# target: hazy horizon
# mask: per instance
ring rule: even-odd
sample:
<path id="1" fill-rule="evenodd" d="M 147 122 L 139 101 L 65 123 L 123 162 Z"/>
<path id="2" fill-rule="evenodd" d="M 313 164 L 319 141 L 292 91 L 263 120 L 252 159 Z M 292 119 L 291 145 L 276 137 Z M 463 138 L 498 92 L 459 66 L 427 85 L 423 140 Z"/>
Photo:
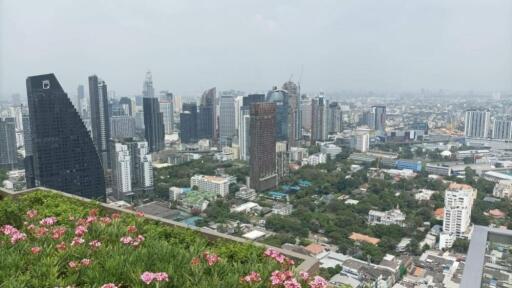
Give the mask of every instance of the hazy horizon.
<path id="1" fill-rule="evenodd" d="M 283 1 L 122 1 L 76 0 L 28 1 L 0 0 L 0 96 L 15 93 L 25 94 L 25 78 L 30 75 L 54 73 L 70 96 L 75 95 L 78 83 L 87 86 L 87 76 L 97 73 L 118 96 L 141 94 L 145 71 L 152 70 L 155 91 L 168 90 L 179 95 L 190 96 L 214 86 L 221 90 L 234 89 L 248 92 L 265 91 L 290 79 L 298 81 L 302 72 L 302 91 L 383 90 L 389 91 L 431 89 L 490 91 L 512 91 L 512 1 L 503 0 L 409 1 Z"/>

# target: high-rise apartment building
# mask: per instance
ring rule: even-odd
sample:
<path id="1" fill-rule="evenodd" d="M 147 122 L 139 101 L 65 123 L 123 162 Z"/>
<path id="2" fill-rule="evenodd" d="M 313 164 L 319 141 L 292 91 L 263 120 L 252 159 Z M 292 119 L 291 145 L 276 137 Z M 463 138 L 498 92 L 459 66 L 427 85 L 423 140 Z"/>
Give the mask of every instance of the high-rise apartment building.
<path id="1" fill-rule="evenodd" d="M 440 236 L 440 248 L 450 248 L 456 239 L 466 236 L 469 231 L 469 227 L 471 223 L 471 212 L 474 200 L 475 200 L 477 193 L 476 189 L 468 185 L 452 183 L 445 192 L 445 202 L 443 224 L 443 231 Z"/>
<path id="2" fill-rule="evenodd" d="M 250 156 L 250 108 L 253 103 L 264 102 L 265 100 L 265 94 L 251 94 L 242 98 L 242 105 L 240 108 L 240 118 L 238 132 L 238 138 L 240 153 L 240 160 L 249 160 Z"/>
<path id="3" fill-rule="evenodd" d="M 131 161 L 131 165 L 132 171 L 131 170 L 132 182 L 132 191 L 135 193 L 149 193 L 153 191 L 154 187 L 153 171 L 152 160 L 148 143 L 146 141 L 134 140 L 124 140 L 123 144 L 127 145 L 130 152 Z"/>
<path id="4" fill-rule="evenodd" d="M 292 81 L 288 81 L 283 84 L 282 89 L 286 91 L 289 97 L 288 101 L 289 105 L 289 121 L 288 146 L 295 146 L 297 142 L 302 139 L 302 115 L 301 110 L 300 87 Z"/>
<path id="5" fill-rule="evenodd" d="M 302 128 L 307 131 L 311 131 L 312 125 L 312 101 L 311 99 L 306 97 L 306 98 L 301 100 L 301 120 Z"/>
<path id="6" fill-rule="evenodd" d="M 487 138 L 489 133 L 490 125 L 490 111 L 486 110 L 469 110 L 465 112 L 465 122 L 464 133 L 465 137 L 470 138 Z"/>
<path id="7" fill-rule="evenodd" d="M 354 147 L 356 151 L 363 152 L 363 153 L 368 151 L 369 149 L 369 129 L 366 129 L 360 128 L 355 131 Z"/>
<path id="8" fill-rule="evenodd" d="M 110 151 L 109 140 L 111 136 L 110 133 L 110 118 L 107 86 L 106 83 L 95 75 L 89 77 L 90 110 L 91 122 L 91 135 L 101 161 L 104 171 L 110 168 Z"/>
<path id="9" fill-rule="evenodd" d="M 386 106 L 382 106 L 381 105 L 377 106 L 372 106 L 371 111 L 371 123 L 370 127 L 376 131 L 376 132 L 381 134 L 385 133 L 386 121 Z"/>
<path id="10" fill-rule="evenodd" d="M 198 124 L 197 103 L 183 103 L 182 113 L 180 113 L 180 129 L 179 136 L 182 143 L 194 143 L 198 141 Z"/>
<path id="11" fill-rule="evenodd" d="M 512 121 L 508 120 L 501 120 L 495 119 L 493 122 L 492 138 L 495 139 L 512 139 Z"/>
<path id="12" fill-rule="evenodd" d="M 84 108 L 85 94 L 85 90 L 83 85 L 78 85 L 77 89 L 76 108 L 79 114 L 83 117 L 82 115 L 83 115 L 86 113 Z"/>
<path id="13" fill-rule="evenodd" d="M 236 135 L 236 117 L 235 96 L 224 94 L 220 96 L 219 111 L 220 109 L 219 118 L 219 137 L 220 145 L 224 146 L 228 146 L 232 144 L 233 139 Z"/>
<path id="14" fill-rule="evenodd" d="M 336 102 L 331 102 L 328 107 L 327 124 L 327 129 L 328 133 L 337 133 L 342 131 L 343 124 L 342 113 L 340 105 Z"/>
<path id="15" fill-rule="evenodd" d="M 211 139 L 215 144 L 217 141 L 217 105 L 216 88 L 214 87 L 204 92 L 201 98 L 201 100 L 199 109 L 198 138 Z"/>
<path id="16" fill-rule="evenodd" d="M 115 116 L 111 117 L 111 138 L 114 139 L 132 138 L 136 136 L 136 131 L 135 118 L 130 116 L 125 115 L 123 116 Z"/>
<path id="17" fill-rule="evenodd" d="M 112 164 L 112 188 L 114 195 L 117 199 L 122 200 L 125 195 L 132 192 L 132 174 L 131 176 L 132 169 L 130 152 L 128 146 L 118 142 L 114 142 L 112 152 L 113 157 Z"/>
<path id="18" fill-rule="evenodd" d="M 279 89 L 275 86 L 272 91 L 268 91 L 266 98 L 266 102 L 271 102 L 276 104 L 276 141 L 288 141 L 289 137 L 290 123 L 290 118 L 291 110 L 289 102 L 289 96 L 287 91 Z"/>
<path id="19" fill-rule="evenodd" d="M 253 103 L 250 108 L 250 159 L 249 163 L 250 171 L 250 188 L 260 191 L 271 189 L 276 187 L 278 183 L 276 168 L 276 103 L 263 102 L 261 103 Z"/>
<path id="20" fill-rule="evenodd" d="M 164 124 L 165 134 L 169 135 L 173 133 L 174 131 L 174 107 L 173 94 L 169 92 L 165 91 L 162 91 L 160 97 L 160 108 L 163 114 L 163 120 Z"/>
<path id="21" fill-rule="evenodd" d="M 27 93 L 29 110 L 32 145 L 32 157 L 26 167 L 32 172 L 28 175 L 33 179 L 27 179 L 27 183 L 58 190 L 84 197 L 104 201 L 106 197 L 105 183 L 103 171 L 100 159 L 90 135 L 73 105 L 53 73 L 44 75 L 32 76 L 27 78 Z"/>
<path id="22" fill-rule="evenodd" d="M 11 117 L 6 118 L 0 118 L 0 167 L 11 169 L 13 168 L 13 165 L 17 163 L 17 147 L 16 138 L 15 119 Z"/>
<path id="23" fill-rule="evenodd" d="M 313 99 L 312 100 L 312 112 L 311 121 L 312 119 L 311 128 L 311 139 L 312 143 L 318 141 L 322 141 L 327 140 L 328 134 L 328 104 L 328 100 L 321 94 Z"/>
<path id="24" fill-rule="evenodd" d="M 278 183 L 283 178 L 288 176 L 289 174 L 289 162 L 288 147 L 288 143 L 285 141 L 278 141 L 280 142 L 276 142 L 276 170 L 278 177 Z"/>

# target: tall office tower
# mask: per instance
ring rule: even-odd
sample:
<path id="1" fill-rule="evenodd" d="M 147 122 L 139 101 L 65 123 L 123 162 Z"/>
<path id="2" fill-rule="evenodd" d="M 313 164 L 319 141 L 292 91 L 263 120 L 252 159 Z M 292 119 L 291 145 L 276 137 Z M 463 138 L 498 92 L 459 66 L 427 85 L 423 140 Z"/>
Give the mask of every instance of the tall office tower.
<path id="1" fill-rule="evenodd" d="M 239 131 L 238 140 L 240 152 L 240 160 L 249 160 L 250 156 L 250 107 L 253 103 L 264 102 L 265 100 L 265 94 L 251 94 L 242 98 L 242 105 L 240 109 L 240 119 L 238 131 Z"/>
<path id="2" fill-rule="evenodd" d="M 219 126 L 219 138 L 221 146 L 230 146 L 232 143 L 236 135 L 236 121 L 235 96 L 224 94 L 220 96 L 220 101 Z"/>
<path id="3" fill-rule="evenodd" d="M 372 123 L 373 116 L 371 111 L 363 111 L 360 117 L 358 125 L 365 125 L 372 129 L 374 129 L 375 123 Z"/>
<path id="4" fill-rule="evenodd" d="M 132 192 L 132 177 L 131 173 L 132 169 L 131 164 L 131 159 L 130 152 L 128 146 L 118 142 L 114 142 L 112 152 L 113 157 L 112 162 L 112 187 L 115 198 L 119 200 L 123 200 L 125 195 Z"/>
<path id="5" fill-rule="evenodd" d="M 111 117 L 111 139 L 117 139 L 132 138 L 136 136 L 135 119 L 134 117 L 124 115 L 122 116 L 115 116 Z"/>
<path id="6" fill-rule="evenodd" d="M 336 102 L 333 102 L 329 104 L 328 109 L 328 116 L 327 127 L 328 133 L 337 133 L 342 131 L 343 123 L 342 113 L 340 105 Z"/>
<path id="7" fill-rule="evenodd" d="M 110 119 L 108 95 L 107 90 L 107 86 L 104 81 L 99 79 L 95 74 L 89 77 L 90 112 L 91 114 L 91 135 L 101 161 L 104 171 L 110 168 L 110 148 L 109 144 L 110 134 Z"/>
<path id="8" fill-rule="evenodd" d="M 289 99 L 289 125 L 288 142 L 290 146 L 296 146 L 296 143 L 302 139 L 302 117 L 301 108 L 300 87 L 293 82 L 289 81 L 283 84 L 282 89 L 286 91 L 288 95 Z"/>
<path id="9" fill-rule="evenodd" d="M 285 176 L 286 178 L 289 174 L 289 158 L 288 151 L 287 146 L 288 148 L 288 143 L 285 141 L 278 141 L 280 142 L 276 142 L 276 170 L 278 177 L 278 184 Z"/>
<path id="10" fill-rule="evenodd" d="M 234 102 L 235 100 L 235 126 L 236 134 L 235 132 L 236 140 L 233 142 L 238 143 L 239 133 L 238 128 L 239 130 L 240 124 L 240 117 L 241 109 L 243 105 L 243 102 L 244 96 L 236 96 Z"/>
<path id="11" fill-rule="evenodd" d="M 384 106 L 372 106 L 371 113 L 372 111 L 372 124 L 371 128 L 375 130 L 377 132 L 382 134 L 385 133 L 386 121 L 386 107 Z"/>
<path id="12" fill-rule="evenodd" d="M 165 91 L 162 91 L 160 97 L 160 107 L 163 114 L 163 118 L 165 133 L 169 135 L 173 133 L 174 129 L 174 119 L 173 94 L 169 92 Z"/>
<path id="13" fill-rule="evenodd" d="M 76 108 L 78 112 L 81 116 L 84 114 L 83 107 L 83 103 L 85 100 L 85 90 L 83 85 L 78 85 L 77 89 Z"/>
<path id="14" fill-rule="evenodd" d="M 143 100 L 144 121 L 145 133 L 145 137 L 148 142 L 150 148 L 150 152 L 157 152 L 163 150 L 165 146 L 164 137 L 165 135 L 163 118 L 163 114 L 160 110 L 159 102 L 157 98 L 148 98 L 144 97 Z"/>
<path id="15" fill-rule="evenodd" d="M 180 129 L 179 136 L 182 143 L 194 143 L 198 141 L 198 124 L 197 103 L 183 103 L 182 113 L 180 113 Z"/>
<path id="16" fill-rule="evenodd" d="M 134 106 L 136 106 L 132 103 L 132 99 L 131 99 L 127 97 L 121 97 L 119 101 L 119 105 L 123 112 L 123 115 L 133 116 L 134 114 Z"/>
<path id="17" fill-rule="evenodd" d="M 181 113 L 182 111 L 182 97 L 179 95 L 175 95 L 174 98 L 174 104 L 173 102 L 174 108 L 176 113 Z"/>
<path id="18" fill-rule="evenodd" d="M 30 119 L 29 115 L 28 110 L 27 108 L 24 108 L 22 112 L 23 132 L 24 138 L 23 136 L 24 141 L 24 145 L 25 155 L 26 156 L 32 155 L 32 143 L 31 138 L 30 123 Z"/>
<path id="19" fill-rule="evenodd" d="M 306 97 L 306 98 L 301 100 L 301 120 L 302 128 L 307 131 L 311 131 L 312 123 L 312 101 L 310 98 Z"/>
<path id="20" fill-rule="evenodd" d="M 492 138 L 495 139 L 512 139 L 512 121 L 508 120 L 497 120 L 495 119 L 493 123 Z"/>
<path id="21" fill-rule="evenodd" d="M 11 169 L 13 168 L 13 165 L 17 163 L 17 150 L 15 124 L 15 119 L 11 117 L 6 118 L 0 118 L 0 167 Z"/>
<path id="22" fill-rule="evenodd" d="M 145 80 L 143 83 L 143 98 L 153 98 L 155 97 L 151 71 L 147 71 L 146 73 Z"/>
<path id="23" fill-rule="evenodd" d="M 147 141 L 140 141 L 135 140 L 129 141 L 122 142 L 128 146 L 130 152 L 132 172 L 131 171 L 132 179 L 132 191 L 137 194 L 144 193 L 149 193 L 153 191 L 154 187 L 152 160 L 149 149 Z"/>
<path id="24" fill-rule="evenodd" d="M 58 190 L 83 197 L 105 201 L 106 195 L 104 175 L 101 162 L 91 137 L 67 95 L 53 73 L 44 75 L 32 76 L 27 78 L 27 92 L 30 117 L 30 125 L 32 144 L 32 160 L 29 164 L 29 169 L 33 169 L 33 179 L 27 179 L 27 183 Z"/>
<path id="25" fill-rule="evenodd" d="M 476 197 L 478 191 L 469 185 L 452 183 L 445 192 L 445 201 L 443 224 L 443 231 L 440 236 L 440 248 L 450 248 L 455 240 L 464 236 L 469 232 L 469 227 L 471 223 L 471 212 L 474 200 Z"/>
<path id="26" fill-rule="evenodd" d="M 465 112 L 465 137 L 470 138 L 486 138 L 488 137 L 490 122 L 490 111 L 486 110 L 469 110 Z"/>
<path id="27" fill-rule="evenodd" d="M 288 92 L 284 90 L 277 89 L 277 87 L 273 87 L 273 90 L 268 92 L 266 98 L 266 102 L 276 103 L 276 137 L 277 141 L 287 141 L 289 138 L 290 113 L 289 97 Z"/>
<path id="28" fill-rule="evenodd" d="M 250 110 L 250 158 L 249 162 L 250 172 L 250 188 L 260 191 L 271 189 L 276 187 L 278 183 L 276 168 L 276 103 L 263 102 L 252 104 Z"/>
<path id="29" fill-rule="evenodd" d="M 198 137 L 213 140 L 213 144 L 217 142 L 217 124 L 216 91 L 215 87 L 204 92 L 201 98 L 201 101 L 199 109 L 199 123 Z"/>
<path id="30" fill-rule="evenodd" d="M 328 100 L 321 94 L 312 100 L 312 109 L 311 117 L 312 121 L 311 136 L 311 142 L 314 143 L 317 141 L 322 141 L 327 140 L 328 135 L 327 124 L 328 120 L 327 116 L 328 104 Z"/>

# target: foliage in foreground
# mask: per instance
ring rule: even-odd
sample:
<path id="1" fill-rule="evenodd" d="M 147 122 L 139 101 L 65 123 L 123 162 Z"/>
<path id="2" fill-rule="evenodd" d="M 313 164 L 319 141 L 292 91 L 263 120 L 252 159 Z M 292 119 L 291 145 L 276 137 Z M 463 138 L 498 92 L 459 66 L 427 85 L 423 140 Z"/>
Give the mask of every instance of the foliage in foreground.
<path id="1" fill-rule="evenodd" d="M 125 214 L 109 214 L 95 203 L 86 203 L 52 193 L 37 191 L 15 199 L 6 198 L 0 202 L 0 276 L 0 287 L 99 287 L 110 282 L 112 287 L 223 287 L 269 287 L 273 281 L 279 287 L 297 287 L 284 285 L 294 281 L 303 283 L 303 287 L 325 287 L 326 283 L 319 277 L 310 277 L 304 274 L 297 276 L 289 270 L 293 268 L 293 261 L 275 251 L 249 245 L 222 241 L 210 242 L 197 232 L 186 229 L 169 227 L 143 217 Z"/>

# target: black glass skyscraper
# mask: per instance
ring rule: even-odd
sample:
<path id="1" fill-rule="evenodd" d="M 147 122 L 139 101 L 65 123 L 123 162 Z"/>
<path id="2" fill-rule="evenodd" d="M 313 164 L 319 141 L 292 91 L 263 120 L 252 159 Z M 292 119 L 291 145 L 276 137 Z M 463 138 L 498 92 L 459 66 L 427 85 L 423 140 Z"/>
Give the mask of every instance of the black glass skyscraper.
<path id="1" fill-rule="evenodd" d="M 217 139 L 217 122 L 216 99 L 216 88 L 211 88 L 203 93 L 201 100 L 199 111 L 199 124 L 198 137 L 200 138 L 211 139 L 215 144 Z"/>
<path id="2" fill-rule="evenodd" d="M 164 125 L 163 120 L 163 114 L 160 110 L 159 102 L 157 98 L 152 98 L 144 97 L 143 100 L 144 125 L 145 127 L 145 137 L 148 142 L 150 148 L 150 152 L 157 152 L 163 150 L 165 145 L 164 139 L 165 135 Z"/>
<path id="3" fill-rule="evenodd" d="M 290 120 L 290 113 L 291 111 L 289 101 L 289 97 L 288 92 L 284 90 L 280 90 L 274 87 L 274 89 L 268 92 L 266 102 L 271 102 L 276 104 L 276 133 L 277 141 L 288 141 L 291 121 Z"/>
<path id="4" fill-rule="evenodd" d="M 26 81 L 32 143 L 32 158 L 31 163 L 27 163 L 33 170 L 33 179 L 28 179 L 27 183 L 58 190 L 84 197 L 104 201 L 106 196 L 104 176 L 100 160 L 90 135 L 67 95 L 53 73 L 28 77 Z"/>
<path id="5" fill-rule="evenodd" d="M 197 119 L 197 103 L 183 103 L 182 108 L 183 106 L 182 112 L 183 111 L 180 115 L 180 129 L 179 136 L 182 143 L 194 143 L 198 141 L 198 137 L 197 132 L 198 128 Z"/>

